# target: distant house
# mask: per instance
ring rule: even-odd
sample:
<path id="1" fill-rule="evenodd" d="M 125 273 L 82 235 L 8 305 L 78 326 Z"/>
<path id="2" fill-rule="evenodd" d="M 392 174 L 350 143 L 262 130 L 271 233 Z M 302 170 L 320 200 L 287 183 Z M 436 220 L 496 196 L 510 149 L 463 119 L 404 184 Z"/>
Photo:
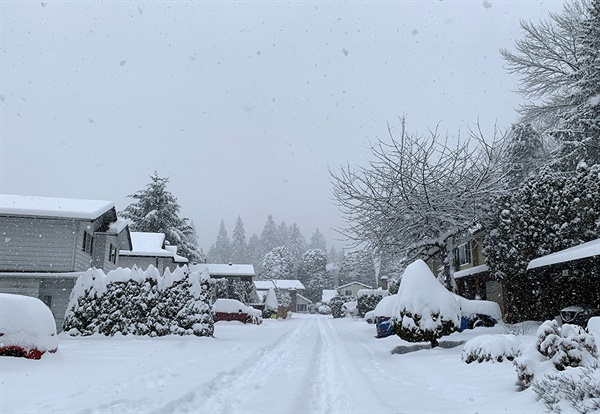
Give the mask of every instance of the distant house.
<path id="1" fill-rule="evenodd" d="M 254 266 L 250 264 L 229 264 L 200 263 L 196 264 L 190 265 L 190 270 L 202 273 L 206 271 L 212 279 L 228 279 L 228 298 L 238 298 L 234 291 L 236 283 L 241 282 L 246 283 L 252 286 L 253 279 L 255 276 Z M 257 300 L 253 291 L 252 295 L 253 297 L 252 301 Z"/>
<path id="2" fill-rule="evenodd" d="M 300 294 L 305 290 L 304 285 L 298 280 L 266 280 L 264 281 L 254 281 L 255 288 L 259 297 L 264 297 L 270 288 L 274 288 L 276 291 L 289 294 L 292 301 L 288 308 L 289 311 L 294 312 L 304 312 L 308 311 L 308 306 L 313 302 Z"/>
<path id="3" fill-rule="evenodd" d="M 151 265 L 157 268 L 161 275 L 167 267 L 173 271 L 176 267 L 187 264 L 189 260 L 181 256 L 177 255 L 177 247 L 166 244 L 165 233 L 131 232 L 131 236 L 132 246 L 130 250 L 120 250 L 119 266 L 122 267 L 132 268 L 134 265 L 143 270 L 146 270 Z"/>
<path id="4" fill-rule="evenodd" d="M 0 198 L 0 230 L 2 234 L 0 241 L 0 292 L 19 294 L 39 298 L 51 309 L 60 331 L 70 293 L 77 277 L 91 267 L 108 271 L 117 268 L 120 249 L 131 249 L 131 241 L 129 229 L 125 221 L 118 219 L 114 204 L 108 201 L 9 195 L 2 194 Z"/>
<path id="5" fill-rule="evenodd" d="M 600 306 L 600 238 L 592 241 L 560 251 L 532 260 L 527 267 L 527 272 L 530 277 L 539 279 L 542 300 L 546 305 L 545 307 L 555 313 L 541 316 L 552 317 L 564 307 L 577 304 L 587 304 Z"/>
<path id="6" fill-rule="evenodd" d="M 340 286 L 336 290 L 339 296 L 351 296 L 356 297 L 359 290 L 364 289 L 373 289 L 372 287 L 362 283 L 356 281 Z"/>

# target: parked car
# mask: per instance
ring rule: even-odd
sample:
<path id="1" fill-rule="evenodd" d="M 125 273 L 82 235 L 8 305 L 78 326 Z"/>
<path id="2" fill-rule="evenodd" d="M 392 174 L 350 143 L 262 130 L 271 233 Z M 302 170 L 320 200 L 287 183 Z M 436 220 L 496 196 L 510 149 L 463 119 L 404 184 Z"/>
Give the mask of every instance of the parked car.
<path id="1" fill-rule="evenodd" d="M 375 319 L 376 331 L 376 338 L 383 338 L 389 336 L 393 334 L 393 326 L 392 315 L 397 295 L 391 295 L 383 298 L 378 304 L 374 310 L 373 313 Z"/>
<path id="2" fill-rule="evenodd" d="M 575 324 L 584 327 L 586 327 L 589 319 L 593 317 L 600 316 L 600 307 L 588 304 L 582 305 L 574 305 L 564 308 L 560 312 L 560 316 L 563 323 Z"/>
<path id="3" fill-rule="evenodd" d="M 369 311 L 365 313 L 365 317 L 364 318 L 366 322 L 370 324 L 374 324 L 375 322 L 375 316 L 374 309 L 373 311 Z"/>
<path id="4" fill-rule="evenodd" d="M 454 295 L 461 309 L 461 324 L 458 331 L 461 331 L 478 327 L 492 327 L 502 320 L 502 314 L 499 305 L 495 302 L 491 301 L 474 299 L 474 300 L 467 299 L 458 295 Z"/>
<path id="5" fill-rule="evenodd" d="M 214 322 L 223 321 L 239 321 L 243 323 L 262 324 L 262 312 L 252 307 L 248 306 L 237 300 L 231 299 L 217 299 L 212 307 L 213 318 Z"/>
<path id="6" fill-rule="evenodd" d="M 58 346 L 55 321 L 51 311 L 43 302 L 36 298 L 13 294 L 0 293 L 0 356 L 8 356 L 23 357 L 31 359 L 40 359 L 45 352 L 55 353 Z"/>

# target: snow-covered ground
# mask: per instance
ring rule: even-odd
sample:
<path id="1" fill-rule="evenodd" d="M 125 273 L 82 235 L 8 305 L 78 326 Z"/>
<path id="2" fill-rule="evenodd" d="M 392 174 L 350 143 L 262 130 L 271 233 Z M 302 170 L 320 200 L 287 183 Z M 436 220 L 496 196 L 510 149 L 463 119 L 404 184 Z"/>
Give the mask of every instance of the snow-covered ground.
<path id="1" fill-rule="evenodd" d="M 262 325 L 246 325 L 236 322 L 220 322 L 215 324 L 215 338 L 183 337 L 173 336 L 157 338 L 135 337 L 68 337 L 60 334 L 58 353 L 45 355 L 38 361 L 0 356 L 0 413 L 66 412 L 111 413 L 176 413 L 183 412 L 206 413 L 340 413 L 357 412 L 380 413 L 413 412 L 543 412 L 545 407 L 531 390 L 519 391 L 515 385 L 516 373 L 512 363 L 465 363 L 461 361 L 462 347 L 429 349 L 400 353 L 414 347 L 395 336 L 382 339 L 375 339 L 375 327 L 361 320 L 333 319 L 329 316 L 295 314 L 288 320 L 265 320 Z M 479 334 L 508 333 L 504 327 L 483 328 L 452 335 L 439 341 L 466 341 Z M 532 341 L 533 336 L 519 336 L 519 340 Z"/>

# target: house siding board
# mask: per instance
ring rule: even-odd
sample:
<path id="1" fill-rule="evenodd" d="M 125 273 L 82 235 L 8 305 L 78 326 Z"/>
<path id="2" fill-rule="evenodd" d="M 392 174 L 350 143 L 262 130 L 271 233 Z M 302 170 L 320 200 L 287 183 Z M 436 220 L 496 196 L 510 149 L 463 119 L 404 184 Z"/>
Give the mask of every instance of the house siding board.
<path id="1" fill-rule="evenodd" d="M 57 327 L 57 332 L 62 331 L 62 327 L 70 295 L 75 283 L 75 279 L 67 279 L 60 278 L 56 279 L 45 279 L 40 281 L 39 292 L 39 299 L 44 301 L 45 297 L 50 295 L 51 299 L 51 304 L 50 308 L 54 316 Z"/>
<path id="2" fill-rule="evenodd" d="M 0 278 L 0 293 L 5 293 L 16 294 L 38 298 L 40 281 L 35 279 L 29 278 L 18 278 L 20 279 L 12 278 Z"/>
<path id="3" fill-rule="evenodd" d="M 75 220 L 42 219 L 0 216 L 0 228 L 2 232 L 0 242 L 0 271 L 24 271 L 61 272 L 73 270 L 73 236 L 77 231 L 77 226 Z"/>

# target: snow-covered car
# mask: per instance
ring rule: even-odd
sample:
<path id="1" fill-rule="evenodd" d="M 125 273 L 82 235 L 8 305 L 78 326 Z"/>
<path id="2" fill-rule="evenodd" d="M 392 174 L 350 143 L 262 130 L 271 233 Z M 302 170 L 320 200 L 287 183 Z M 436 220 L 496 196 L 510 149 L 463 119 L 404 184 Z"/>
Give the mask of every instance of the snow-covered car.
<path id="1" fill-rule="evenodd" d="M 367 323 L 371 324 L 375 323 L 375 316 L 374 311 L 369 311 L 365 313 L 365 317 L 364 318 Z"/>
<path id="2" fill-rule="evenodd" d="M 389 295 L 391 296 L 384 297 L 378 304 L 374 310 L 373 313 L 375 320 L 376 330 L 376 334 L 377 338 L 383 338 L 389 336 L 393 334 L 393 326 L 392 315 L 397 295 Z"/>
<path id="3" fill-rule="evenodd" d="M 579 325 L 583 327 L 587 325 L 589 319 L 593 317 L 600 316 L 600 307 L 594 306 L 587 304 L 583 305 L 575 305 L 564 308 L 560 311 L 560 315 L 562 322 L 566 323 Z"/>
<path id="4" fill-rule="evenodd" d="M 490 327 L 495 326 L 498 322 L 502 320 L 502 315 L 500 307 L 496 302 L 484 300 L 472 299 L 467 299 L 458 295 L 454 295 L 459 304 L 461 311 L 461 325 L 458 331 L 462 331 L 466 329 L 472 329 L 478 327 Z"/>
<path id="5" fill-rule="evenodd" d="M 237 300 L 231 299 L 217 299 L 212 307 L 212 313 L 214 322 L 223 321 L 239 321 L 243 323 L 262 324 L 262 312 L 252 307 L 248 306 Z"/>
<path id="6" fill-rule="evenodd" d="M 55 353 L 58 345 L 55 320 L 50 310 L 43 302 L 36 298 L 12 294 L 0 293 L 0 355 L 23 357 L 31 359 L 40 359 L 45 352 Z"/>
<path id="7" fill-rule="evenodd" d="M 348 301 L 350 302 L 345 302 L 342 307 L 342 310 L 345 316 L 347 316 L 356 317 L 358 312 L 357 307 L 357 302 L 355 301 Z"/>

